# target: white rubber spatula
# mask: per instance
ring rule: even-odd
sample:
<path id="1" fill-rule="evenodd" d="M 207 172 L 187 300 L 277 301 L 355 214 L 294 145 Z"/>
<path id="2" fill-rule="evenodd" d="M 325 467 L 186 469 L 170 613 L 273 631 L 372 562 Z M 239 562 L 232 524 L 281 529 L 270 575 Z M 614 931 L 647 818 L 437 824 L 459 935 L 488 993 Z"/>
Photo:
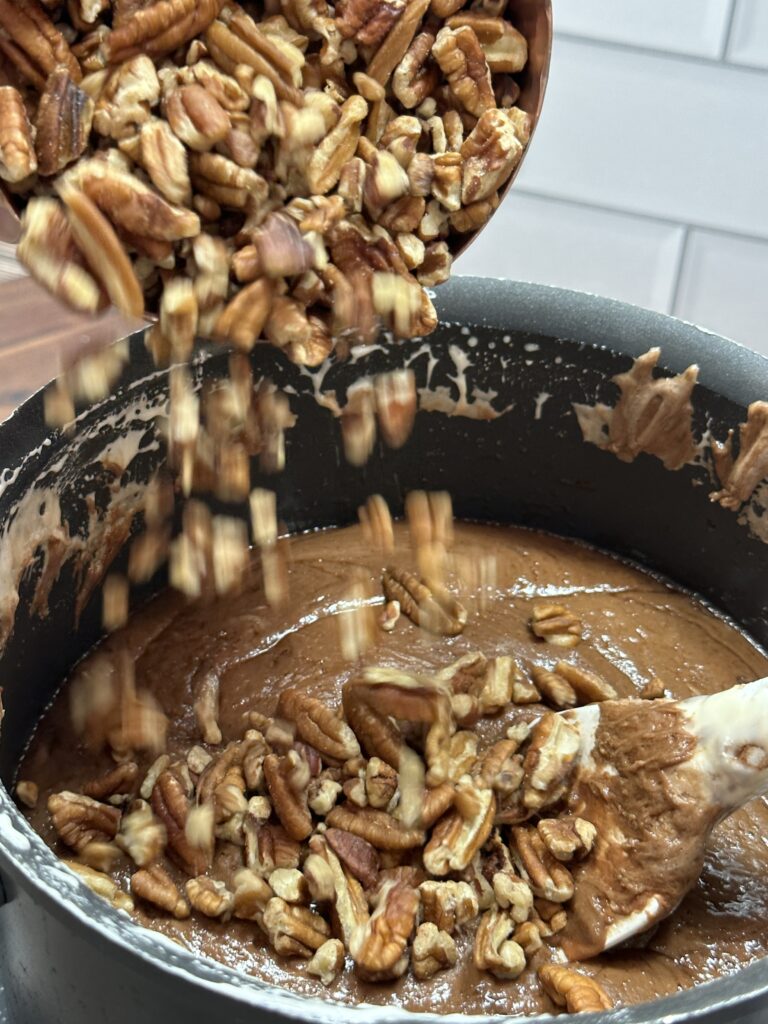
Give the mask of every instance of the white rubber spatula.
<path id="1" fill-rule="evenodd" d="M 608 701 L 563 713 L 565 718 L 580 729 L 580 748 L 574 786 L 574 811 L 597 826 L 598 838 L 591 856 L 574 867 L 575 893 L 560 943 L 569 959 L 586 959 L 623 942 L 669 915 L 693 886 L 702 870 L 707 840 L 713 826 L 752 798 L 768 791 L 768 678 L 715 694 L 678 701 Z"/>

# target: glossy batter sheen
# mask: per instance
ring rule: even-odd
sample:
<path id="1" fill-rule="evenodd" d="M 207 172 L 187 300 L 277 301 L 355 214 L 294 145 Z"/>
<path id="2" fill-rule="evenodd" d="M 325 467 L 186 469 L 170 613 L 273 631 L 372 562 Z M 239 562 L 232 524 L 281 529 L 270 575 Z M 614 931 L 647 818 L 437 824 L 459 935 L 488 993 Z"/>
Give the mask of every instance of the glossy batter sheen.
<path id="1" fill-rule="evenodd" d="M 443 666 L 472 649 L 492 656 L 511 653 L 524 668 L 533 662 L 553 666 L 563 652 L 534 639 L 527 626 L 533 600 L 556 597 L 583 621 L 585 638 L 568 659 L 605 677 L 623 697 L 633 695 L 653 677 L 661 677 L 675 698 L 715 691 L 768 674 L 768 660 L 740 633 L 685 594 L 598 552 L 548 536 L 507 528 L 457 526 L 457 551 L 484 550 L 498 555 L 497 592 L 483 609 L 473 606 L 462 637 L 428 640 L 403 616 L 392 634 L 382 633 L 366 660 L 418 672 Z M 199 740 L 190 700 L 196 672 L 216 666 L 221 676 L 221 722 L 225 741 L 243 734 L 249 709 L 273 713 L 280 688 L 299 685 L 336 706 L 342 685 L 354 669 L 340 656 L 335 608 L 353 572 L 364 572 L 376 590 L 384 562 L 355 528 L 297 537 L 291 544 L 290 600 L 283 610 L 266 609 L 257 575 L 243 593 L 208 607 L 187 607 L 176 595 L 163 595 L 135 617 L 115 642 L 127 642 L 137 657 L 137 683 L 154 691 L 171 720 L 170 752 L 184 751 Z M 674 915 L 638 948 L 603 956 L 586 964 L 618 1004 L 644 1001 L 728 973 L 764 955 L 768 947 L 768 806 L 758 799 L 714 831 L 701 880 Z M 421 982 L 409 975 L 394 984 L 364 985 L 349 970 L 327 991 L 305 971 L 305 963 L 280 961 L 263 946 L 254 925 L 237 921 L 222 925 L 196 917 L 180 923 L 140 907 L 141 922 L 175 937 L 189 947 L 275 984 L 337 1000 L 399 1004 L 411 1009 L 511 1014 L 555 1009 L 529 970 L 517 981 L 502 982 L 474 969 L 467 940 L 461 943 L 458 967 Z M 74 789 L 112 767 L 111 758 L 84 753 L 70 727 L 66 686 L 41 723 L 19 775 L 40 784 L 39 808 L 29 816 L 46 839 L 57 847 L 45 808 L 49 792 Z M 217 863 L 216 875 L 226 880 L 240 864 L 241 851 L 231 846 L 231 863 Z M 487 738 L 502 734 L 514 713 L 482 725 Z M 408 552 L 405 531 L 398 527 L 398 551 Z"/>

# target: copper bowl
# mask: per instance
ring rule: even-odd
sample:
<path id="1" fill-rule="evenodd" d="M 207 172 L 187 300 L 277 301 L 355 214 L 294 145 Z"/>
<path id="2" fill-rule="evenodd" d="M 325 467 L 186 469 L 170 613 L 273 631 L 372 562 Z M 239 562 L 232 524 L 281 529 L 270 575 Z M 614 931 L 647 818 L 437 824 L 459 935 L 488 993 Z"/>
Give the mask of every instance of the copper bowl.
<path id="1" fill-rule="evenodd" d="M 543 104 L 548 77 L 552 44 L 552 15 L 551 0 L 513 0 L 515 13 L 514 20 L 515 26 L 525 37 L 528 43 L 529 57 L 526 67 L 516 78 L 522 90 L 516 104 L 532 117 L 531 139 L 539 120 Z M 15 244 L 20 235 L 19 213 L 22 205 L 0 180 L 0 242 Z M 464 252 L 475 240 L 484 226 L 474 232 L 449 239 L 454 259 Z M 499 193 L 502 203 L 514 182 L 522 164 L 522 159 Z M 530 141 L 523 155 L 523 160 L 530 146 Z"/>

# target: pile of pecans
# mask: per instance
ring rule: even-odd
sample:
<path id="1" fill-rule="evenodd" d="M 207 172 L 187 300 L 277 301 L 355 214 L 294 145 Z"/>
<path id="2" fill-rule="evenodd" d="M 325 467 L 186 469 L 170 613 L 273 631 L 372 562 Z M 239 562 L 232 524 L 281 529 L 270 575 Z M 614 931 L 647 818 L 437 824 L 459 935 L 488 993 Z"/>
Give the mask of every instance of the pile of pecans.
<path id="1" fill-rule="evenodd" d="M 436 326 L 435 311 L 425 289 L 447 279 L 456 245 L 488 220 L 530 137 L 530 118 L 515 105 L 520 90 L 514 76 L 527 65 L 527 46 L 503 0 L 297 0 L 268 0 L 267 5 L 215 0 L 0 0 L 0 178 L 24 208 L 18 257 L 39 282 L 73 308 L 93 314 L 111 302 L 128 315 L 159 314 L 148 341 L 158 363 L 188 356 L 197 333 L 227 341 L 247 351 L 263 336 L 300 364 L 319 365 L 334 347 L 369 341 L 382 325 L 398 336 L 424 336 Z"/>
<path id="2" fill-rule="evenodd" d="M 474 965 L 502 980 L 516 979 L 529 967 L 555 1003 L 573 1013 L 610 1008 L 611 1000 L 593 977 L 553 961 L 549 940 L 565 927 L 576 883 L 569 865 L 589 856 L 598 838 L 595 825 L 581 817 L 573 788 L 579 734 L 556 710 L 613 698 L 616 692 L 598 676 L 562 660 L 552 670 L 534 666 L 529 678 L 509 655 L 489 658 L 475 650 L 427 676 L 359 662 L 336 708 L 295 687 L 282 690 L 271 717 L 252 710 L 243 737 L 224 745 L 217 721 L 218 694 L 205 677 L 194 694 L 200 741 L 184 752 L 166 753 L 164 723 L 150 695 L 136 691 L 130 667 L 117 648 L 94 660 L 71 694 L 75 724 L 91 749 L 107 746 L 117 767 L 75 792 L 53 793 L 47 805 L 56 834 L 69 851 L 68 864 L 115 907 L 132 910 L 136 900 L 177 919 L 248 920 L 279 957 L 304 959 L 307 971 L 328 986 L 349 966 L 361 980 L 386 983 L 410 971 L 421 980 L 457 965 L 460 947 L 471 941 Z M 437 639 L 463 632 L 469 613 L 444 587 L 454 525 L 447 494 L 411 493 L 406 505 L 417 570 L 387 569 L 382 578 L 384 616 L 374 628 L 393 629 L 405 617 Z M 572 647 L 583 641 L 581 624 L 564 606 L 535 605 L 529 625 L 533 644 Z M 394 530 L 384 499 L 374 495 L 359 512 L 371 545 L 392 552 Z M 253 501 L 256 537 L 267 548 L 274 543 L 274 497 L 262 490 Z M 365 621 L 350 656 L 362 654 L 372 606 L 365 597 L 348 613 Z M 511 723 L 501 739 L 484 741 L 480 722 L 504 714 Z M 32 783 L 21 782 L 16 793 L 28 807 L 38 799 Z M 130 893 L 119 885 L 128 876 Z"/>

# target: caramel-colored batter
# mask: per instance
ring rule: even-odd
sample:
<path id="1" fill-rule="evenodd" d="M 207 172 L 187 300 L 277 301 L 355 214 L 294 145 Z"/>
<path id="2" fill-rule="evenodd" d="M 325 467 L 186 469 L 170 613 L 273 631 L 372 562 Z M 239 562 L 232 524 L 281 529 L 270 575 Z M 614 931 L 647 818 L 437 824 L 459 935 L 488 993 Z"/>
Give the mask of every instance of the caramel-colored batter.
<path id="1" fill-rule="evenodd" d="M 427 638 L 404 616 L 391 634 L 383 631 L 364 660 L 420 673 L 445 666 L 466 652 L 480 650 L 489 657 L 511 653 L 524 669 L 534 662 L 552 667 L 564 652 L 534 638 L 527 627 L 533 600 L 556 597 L 584 622 L 584 641 L 567 653 L 569 660 L 602 676 L 623 696 L 636 695 L 644 683 L 659 675 L 675 698 L 715 691 L 768 674 L 768 660 L 747 638 L 686 594 L 596 551 L 548 536 L 514 529 L 461 525 L 456 528 L 456 551 L 481 550 L 498 556 L 496 592 L 483 606 L 471 605 L 467 629 L 456 639 Z M 207 606 L 187 606 L 177 595 L 162 595 L 134 617 L 124 631 L 108 643 L 127 643 L 137 658 L 137 684 L 154 692 L 170 718 L 169 752 L 184 752 L 199 739 L 191 698 L 199 674 L 216 671 L 221 683 L 221 724 L 225 741 L 243 735 L 250 709 L 272 714 L 283 686 L 303 687 L 337 707 L 342 685 L 358 667 L 342 660 L 338 638 L 337 604 L 355 571 L 369 577 L 375 593 L 385 561 L 354 528 L 295 537 L 291 545 L 290 598 L 286 607 L 272 611 L 265 606 L 257 571 L 243 593 Z M 764 955 L 768 949 L 768 805 L 761 798 L 733 816 L 713 832 L 700 881 L 673 915 L 635 948 L 601 956 L 585 965 L 619 1004 L 648 1000 L 730 972 Z M 530 969 L 516 981 L 503 982 L 475 969 L 471 961 L 471 933 L 460 941 L 458 967 L 421 982 L 409 974 L 396 983 L 365 985 L 348 969 L 327 992 L 300 961 L 279 961 L 263 943 L 254 924 L 234 921 L 222 925 L 194 915 L 179 923 L 136 904 L 141 923 L 176 937 L 192 949 L 275 984 L 341 1001 L 398 1004 L 413 1010 L 508 1014 L 555 1010 Z M 85 752 L 70 723 L 66 685 L 41 722 L 19 774 L 40 785 L 40 801 L 30 820 L 62 856 L 45 808 L 50 792 L 76 790 L 114 765 L 108 755 Z M 520 708 L 480 724 L 484 740 L 501 736 Z M 220 856 L 213 873 L 226 881 L 241 862 L 241 851 L 232 845 L 226 864 Z M 398 551 L 408 551 L 404 528 L 397 527 Z"/>

